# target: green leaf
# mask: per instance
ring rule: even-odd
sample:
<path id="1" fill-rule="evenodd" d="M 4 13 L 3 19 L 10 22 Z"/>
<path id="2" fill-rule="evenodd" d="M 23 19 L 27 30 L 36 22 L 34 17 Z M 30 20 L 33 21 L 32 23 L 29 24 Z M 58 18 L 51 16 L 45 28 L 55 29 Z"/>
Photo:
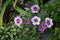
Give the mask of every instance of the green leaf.
<path id="1" fill-rule="evenodd" d="M 34 0 L 34 3 L 37 4 L 38 4 L 38 0 Z"/>
<path id="2" fill-rule="evenodd" d="M 16 5 L 14 8 L 15 10 L 23 14 L 27 15 L 29 13 L 25 11 Z"/>
<path id="3" fill-rule="evenodd" d="M 3 16 L 4 13 L 6 8 L 8 5 L 12 0 L 6 0 L 6 1 L 3 6 L 1 11 L 0 16 Z"/>
<path id="4" fill-rule="evenodd" d="M 3 16 L 7 6 L 12 0 L 6 0 L 6 1 L 3 6 L 0 14 L 0 26 L 4 25 L 3 24 Z"/>

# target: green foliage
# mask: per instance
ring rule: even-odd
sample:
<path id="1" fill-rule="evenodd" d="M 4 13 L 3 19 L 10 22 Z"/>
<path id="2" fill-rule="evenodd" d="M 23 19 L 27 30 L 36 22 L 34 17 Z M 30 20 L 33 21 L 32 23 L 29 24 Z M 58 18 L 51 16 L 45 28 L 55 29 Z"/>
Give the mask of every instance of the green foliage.
<path id="1" fill-rule="evenodd" d="M 18 27 L 15 25 L 13 25 L 12 21 L 11 23 L 4 27 L 2 25 L 0 28 L 0 40 L 38 40 L 39 38 L 39 34 L 34 26 L 32 29 L 31 27 L 26 27 L 29 25 L 24 25 L 24 27 L 22 26 Z M 31 25 L 30 24 L 30 26 L 31 26 Z"/>
<path id="2" fill-rule="evenodd" d="M 13 0 L 7 0 L 3 6 L 1 11 L 0 14 L 0 26 L 4 25 L 3 24 L 3 16 L 7 6 L 8 6 L 8 4 Z"/>
<path id="3" fill-rule="evenodd" d="M 2 10 L 0 12 L 0 27 L 1 25 L 0 30 L 0 40 L 41 40 L 39 39 L 40 35 L 40 32 L 36 30 L 38 29 L 31 24 L 32 25 L 25 25 L 23 24 L 22 26 L 18 27 L 15 25 L 14 25 L 13 21 L 11 24 L 9 21 L 9 24 L 6 24 L 4 25 L 3 20 L 3 16 L 6 9 L 8 5 L 13 5 L 14 4 L 14 0 L 6 0 L 4 4 L 3 5 Z M 58 24 L 55 23 L 55 22 L 59 22 L 60 18 L 58 17 L 60 17 L 59 12 L 60 14 L 60 0 L 53 0 L 50 2 L 51 1 L 47 2 L 44 6 L 43 4 L 43 0 L 31 0 L 32 4 L 38 4 L 40 7 L 41 8 L 39 14 L 38 12 L 37 16 L 41 16 L 41 14 L 45 14 L 40 18 L 43 20 L 47 17 L 48 17 L 52 18 L 54 22 L 54 24 L 57 24 L 56 25 L 54 25 L 54 27 Z M 21 13 L 25 15 L 26 19 L 27 17 L 32 18 L 34 15 L 31 14 L 31 10 L 28 11 L 28 12 L 23 9 L 19 3 L 19 6 L 17 2 L 15 6 L 11 6 L 20 14 Z M 50 38 L 49 40 L 60 40 L 60 27 L 58 26 L 59 27 L 52 30 L 51 31 L 50 35 L 51 33 Z M 3 28 L 2 24 L 3 25 L 5 26 Z M 47 12 L 46 13 L 46 14 L 43 13 Z M 15 17 L 14 14 L 13 17 Z M 15 1 L 16 1 L 17 0 L 15 0 Z M 28 3 L 28 0 L 27 1 Z M 19 2 L 19 1 L 18 0 L 18 2 Z M 15 13 L 15 15 L 16 15 L 16 14 Z M 12 19 L 13 19 L 13 18 L 12 17 Z M 58 19 L 59 19 L 59 20 L 58 21 Z"/>
<path id="4" fill-rule="evenodd" d="M 51 30 L 51 32 L 49 40 L 60 40 L 60 26 L 59 28 L 55 28 L 55 30 Z"/>

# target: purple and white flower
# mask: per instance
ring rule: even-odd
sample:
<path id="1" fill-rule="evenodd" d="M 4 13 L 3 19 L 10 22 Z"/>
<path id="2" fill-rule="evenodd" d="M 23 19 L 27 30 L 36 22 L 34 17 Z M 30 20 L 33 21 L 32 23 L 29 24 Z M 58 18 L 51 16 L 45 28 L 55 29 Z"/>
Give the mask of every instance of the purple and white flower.
<path id="1" fill-rule="evenodd" d="M 37 5 L 33 5 L 31 8 L 31 12 L 34 13 L 38 13 L 40 9 L 41 8 Z"/>
<path id="2" fill-rule="evenodd" d="M 26 24 L 30 24 L 30 20 L 28 19 L 27 19 L 23 22 Z"/>
<path id="3" fill-rule="evenodd" d="M 19 17 L 21 16 L 18 16 L 14 18 L 14 21 L 15 25 L 20 26 L 22 23 L 22 18 Z"/>
<path id="4" fill-rule="evenodd" d="M 52 25 L 53 27 L 53 23 L 51 18 L 47 18 L 45 19 L 45 23 L 49 29 L 50 28 L 51 28 Z"/>
<path id="5" fill-rule="evenodd" d="M 40 24 L 39 27 L 39 31 L 42 32 L 43 32 L 47 29 L 47 25 L 43 24 Z"/>
<path id="6" fill-rule="evenodd" d="M 31 19 L 32 24 L 35 25 L 39 25 L 41 20 L 39 17 L 35 16 Z"/>

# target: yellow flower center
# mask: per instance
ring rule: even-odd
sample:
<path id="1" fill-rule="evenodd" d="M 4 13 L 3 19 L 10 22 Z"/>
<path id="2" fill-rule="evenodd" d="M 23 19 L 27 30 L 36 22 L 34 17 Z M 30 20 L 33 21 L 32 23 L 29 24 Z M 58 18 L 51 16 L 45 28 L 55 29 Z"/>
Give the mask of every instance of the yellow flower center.
<path id="1" fill-rule="evenodd" d="M 41 26 L 41 28 L 44 28 L 44 26 Z"/>
<path id="2" fill-rule="evenodd" d="M 20 21 L 21 20 L 17 19 L 17 23 L 20 23 Z"/>

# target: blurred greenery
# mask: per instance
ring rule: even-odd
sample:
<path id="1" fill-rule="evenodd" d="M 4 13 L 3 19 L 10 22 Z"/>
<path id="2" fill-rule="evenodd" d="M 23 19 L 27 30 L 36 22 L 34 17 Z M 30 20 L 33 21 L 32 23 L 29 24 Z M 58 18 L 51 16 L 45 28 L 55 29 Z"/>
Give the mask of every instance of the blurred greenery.
<path id="1" fill-rule="evenodd" d="M 6 24 L 3 22 L 3 15 L 4 15 L 4 13 L 5 13 L 6 9 L 8 6 L 11 5 L 15 11 L 18 13 L 18 16 L 21 13 L 25 15 L 24 17 L 25 20 L 26 18 L 31 19 L 32 17 L 37 15 L 37 16 L 41 16 L 41 19 L 44 20 L 46 17 L 49 17 L 53 19 L 54 25 L 50 31 L 52 32 L 50 33 L 50 39 L 49 40 L 60 40 L 60 26 L 59 23 L 60 23 L 60 0 L 52 0 L 50 1 L 50 0 L 47 3 L 43 4 L 43 0 L 26 0 L 26 1 L 23 1 L 27 3 L 21 4 L 21 0 L 6 0 L 5 3 L 2 5 L 2 10 L 0 11 L 0 25 L 1 27 L 0 27 L 0 40 L 40 40 L 40 33 L 36 27 L 33 26 L 31 23 L 30 25 L 24 25 L 24 23 L 22 24 L 22 26 L 18 27 L 16 25 L 15 26 L 13 20 L 14 20 L 14 18 L 17 14 L 14 14 L 14 11 L 13 14 L 11 13 L 12 16 L 11 16 L 11 18 L 9 19 L 10 20 L 9 23 Z M 34 15 L 31 13 L 31 10 L 28 11 L 24 10 L 25 7 L 27 7 L 25 5 L 26 5 L 30 7 L 31 4 L 38 4 L 40 6 L 40 12 L 38 14 L 35 14 Z M 28 2 L 31 2 L 31 4 L 28 4 Z M 42 16 L 42 15 L 44 15 Z M 25 17 L 27 17 L 25 18 Z M 28 5 L 27 4 L 28 4 Z M 30 9 L 30 8 L 29 9 Z M 29 17 L 29 18 L 28 17 Z M 12 21 L 11 20 L 12 20 Z M 3 25 L 3 26 L 2 26 Z M 54 28 L 53 28 L 54 27 Z"/>
<path id="2" fill-rule="evenodd" d="M 50 39 L 48 40 L 60 40 L 60 27 L 58 28 L 53 29 L 55 30 L 51 30 Z"/>
<path id="3" fill-rule="evenodd" d="M 31 28 L 32 26 L 30 25 L 31 27 L 30 28 L 28 28 L 28 30 L 26 28 L 28 25 L 27 26 L 25 25 L 25 27 L 22 26 L 18 27 L 12 23 L 12 22 L 8 24 L 7 26 L 6 25 L 4 25 L 5 27 L 2 26 L 0 27 L 0 40 L 38 40 L 39 39 L 39 35 L 40 33 L 37 32 L 35 27 Z M 31 28 L 31 29 L 30 29 Z"/>
<path id="4" fill-rule="evenodd" d="M 0 13 L 0 26 L 4 25 L 3 24 L 3 15 L 6 9 L 6 8 L 11 1 L 12 0 L 7 0 L 3 6 L 2 5 L 2 9 Z"/>

